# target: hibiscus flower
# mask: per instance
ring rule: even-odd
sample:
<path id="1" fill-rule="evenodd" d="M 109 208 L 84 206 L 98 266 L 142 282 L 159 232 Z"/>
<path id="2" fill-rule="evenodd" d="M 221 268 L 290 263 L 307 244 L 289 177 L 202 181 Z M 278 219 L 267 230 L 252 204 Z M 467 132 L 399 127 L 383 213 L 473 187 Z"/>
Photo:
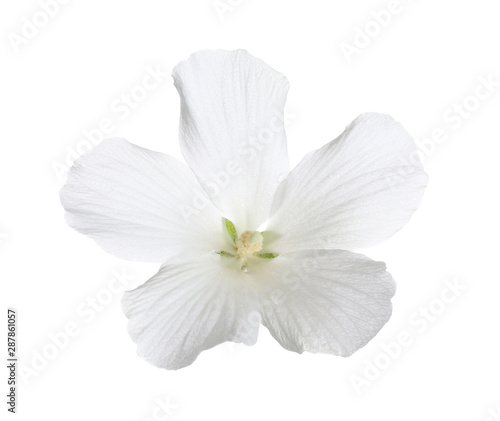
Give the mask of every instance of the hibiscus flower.
<path id="1" fill-rule="evenodd" d="M 122 139 L 107 139 L 76 161 L 60 194 L 68 224 L 96 241 L 105 250 L 122 259 L 162 263 L 158 273 L 141 286 L 123 295 L 123 310 L 129 321 L 129 332 L 141 357 L 160 368 L 177 369 L 191 364 L 201 352 L 225 341 L 255 344 L 261 323 L 284 348 L 300 353 L 306 351 L 348 356 L 368 343 L 390 318 L 395 285 L 384 264 L 352 251 L 377 244 L 391 236 L 407 222 L 421 199 L 428 178 L 416 156 L 416 144 L 399 123 L 387 115 L 368 113 L 357 117 L 339 137 L 309 154 L 290 172 L 284 126 L 284 106 L 289 84 L 284 76 L 244 51 L 200 51 L 176 66 L 172 74 L 181 99 L 180 146 L 187 165 L 169 156 L 136 146 Z"/>

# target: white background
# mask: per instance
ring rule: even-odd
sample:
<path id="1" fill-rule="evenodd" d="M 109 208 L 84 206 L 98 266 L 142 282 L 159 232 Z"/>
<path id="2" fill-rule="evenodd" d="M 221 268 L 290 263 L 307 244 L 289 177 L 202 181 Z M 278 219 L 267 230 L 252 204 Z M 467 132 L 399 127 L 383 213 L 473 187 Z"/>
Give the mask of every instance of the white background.
<path id="1" fill-rule="evenodd" d="M 235 4 L 218 15 L 212 0 L 182 1 L 69 0 L 45 22 L 40 4 L 31 0 L 16 0 L 1 3 L 0 129 L 1 149 L 0 263 L 2 313 L 9 305 L 18 308 L 20 358 L 18 420 L 140 420 L 156 418 L 178 420 L 277 420 L 479 420 L 497 419 L 500 405 L 498 236 L 499 232 L 498 180 L 500 81 L 500 33 L 498 1 L 402 0 L 385 28 L 377 24 L 373 13 L 388 8 L 389 1 L 316 1 L 222 0 L 221 4 Z M 347 359 L 327 355 L 295 354 L 282 349 L 264 327 L 255 346 L 224 344 L 203 353 L 191 367 L 172 372 L 156 368 L 137 357 L 120 308 L 121 293 L 111 294 L 110 302 L 93 311 L 88 303 L 95 297 L 110 297 L 105 291 L 114 271 L 126 271 L 129 290 L 155 273 L 159 265 L 124 262 L 107 254 L 90 240 L 66 226 L 58 196 L 62 181 L 54 170 L 84 138 L 83 131 L 97 129 L 102 119 L 111 119 L 114 129 L 107 137 L 120 136 L 144 147 L 181 157 L 177 137 L 180 102 L 169 75 L 173 65 L 204 48 L 245 49 L 285 74 L 291 83 L 286 111 L 291 115 L 287 130 L 292 166 L 307 152 L 335 138 L 359 113 L 372 110 L 393 115 L 420 141 L 430 182 L 421 207 L 403 230 L 382 245 L 362 251 L 373 259 L 385 261 L 398 284 L 392 319 L 367 346 Z M 160 67 L 167 75 L 126 118 L 110 109 L 113 103 L 142 83 L 148 67 Z M 340 46 L 355 45 L 356 26 L 371 33 L 365 43 L 347 59 Z M 13 39 L 22 35 L 26 20 L 46 25 L 16 48 Z M 396 355 L 386 356 L 383 346 L 395 342 L 406 331 L 409 343 Z M 75 328 L 74 336 L 60 342 L 59 349 L 49 344 L 69 325 Z M 427 140 L 438 127 L 446 133 L 440 144 Z M 445 290 L 448 279 L 463 286 L 457 295 Z M 479 88 L 481 78 L 496 81 L 497 87 Z M 467 116 L 459 117 L 453 107 L 465 103 Z M 157 401 L 170 401 L 171 410 L 163 411 Z M 431 322 L 418 312 L 430 308 Z M 45 352 L 51 355 L 47 362 L 35 359 Z M 377 363 L 379 368 L 365 374 L 368 365 Z M 362 387 L 353 385 L 355 379 L 366 379 Z M 8 392 L 4 374 L 2 397 Z M 441 302 L 443 290 L 450 303 Z M 470 98 L 477 92 L 481 99 Z"/>

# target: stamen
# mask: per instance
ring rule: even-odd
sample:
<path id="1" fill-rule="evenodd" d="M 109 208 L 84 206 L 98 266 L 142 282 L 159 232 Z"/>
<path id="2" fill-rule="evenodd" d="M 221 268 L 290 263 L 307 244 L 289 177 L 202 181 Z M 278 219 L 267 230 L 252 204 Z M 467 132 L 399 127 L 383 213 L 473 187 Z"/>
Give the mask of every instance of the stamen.
<path id="1" fill-rule="evenodd" d="M 261 233 L 257 231 L 244 231 L 234 245 L 237 247 L 237 253 L 240 258 L 244 258 L 262 250 L 263 246 L 263 237 Z"/>

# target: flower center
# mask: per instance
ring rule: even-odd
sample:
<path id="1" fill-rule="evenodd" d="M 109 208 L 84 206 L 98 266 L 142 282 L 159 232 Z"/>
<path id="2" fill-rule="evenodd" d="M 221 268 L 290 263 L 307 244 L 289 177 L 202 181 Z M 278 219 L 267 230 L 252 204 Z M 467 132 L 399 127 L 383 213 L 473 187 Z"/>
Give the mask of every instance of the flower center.
<path id="1" fill-rule="evenodd" d="M 232 245 L 229 246 L 231 251 L 221 250 L 215 252 L 225 259 L 229 258 L 233 260 L 243 271 L 247 272 L 247 263 L 255 257 L 261 259 L 273 259 L 279 256 L 278 254 L 271 252 L 262 252 L 264 245 L 264 237 L 262 232 L 249 230 L 245 231 L 238 237 L 236 229 L 231 221 L 224 219 L 224 225 L 227 232 L 232 241 Z"/>
<path id="2" fill-rule="evenodd" d="M 236 252 L 240 258 L 244 258 L 262 250 L 263 246 L 263 237 L 261 233 L 257 231 L 245 231 L 240 235 L 239 239 L 235 242 Z"/>

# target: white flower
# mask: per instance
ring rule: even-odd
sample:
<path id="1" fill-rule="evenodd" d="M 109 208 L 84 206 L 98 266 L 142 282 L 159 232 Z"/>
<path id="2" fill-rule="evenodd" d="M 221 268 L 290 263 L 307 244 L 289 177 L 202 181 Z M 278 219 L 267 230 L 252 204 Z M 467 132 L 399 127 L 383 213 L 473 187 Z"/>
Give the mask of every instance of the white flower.
<path id="1" fill-rule="evenodd" d="M 143 285 L 124 294 L 123 309 L 129 320 L 129 333 L 138 346 L 138 354 L 154 365 L 175 370 L 191 364 L 202 351 L 228 340 L 254 345 L 261 322 L 284 348 L 297 352 L 309 351 L 348 356 L 369 342 L 390 317 L 395 285 L 384 264 L 347 250 L 375 245 L 391 236 L 407 222 L 420 200 L 428 178 L 417 158 L 415 144 L 402 126 L 387 115 L 369 113 L 357 117 L 338 138 L 306 156 L 290 173 L 282 112 L 289 84 L 284 76 L 244 51 L 200 51 L 175 67 L 173 75 L 181 100 L 180 144 L 187 166 L 172 157 L 135 146 L 122 139 L 105 140 L 75 163 L 60 194 L 69 225 L 94 239 L 103 249 L 123 259 L 163 263 L 158 273 Z"/>

